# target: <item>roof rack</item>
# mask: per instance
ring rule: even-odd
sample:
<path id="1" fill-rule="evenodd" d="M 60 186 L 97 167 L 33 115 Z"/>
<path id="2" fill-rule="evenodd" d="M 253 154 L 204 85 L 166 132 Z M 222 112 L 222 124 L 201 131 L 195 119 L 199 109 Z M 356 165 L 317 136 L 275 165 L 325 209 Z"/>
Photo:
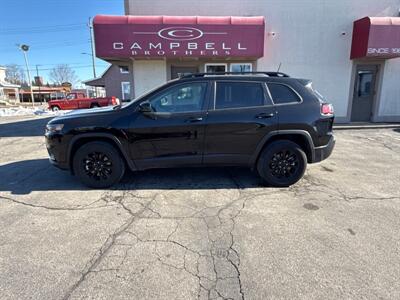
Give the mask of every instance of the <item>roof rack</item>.
<path id="1" fill-rule="evenodd" d="M 272 77 L 290 77 L 290 76 L 284 73 L 280 72 L 272 72 L 268 71 L 266 72 L 224 72 L 204 73 L 200 73 L 186 74 L 178 77 L 181 79 L 192 78 L 193 78 L 209 76 L 213 76 L 234 75 L 262 75 Z"/>

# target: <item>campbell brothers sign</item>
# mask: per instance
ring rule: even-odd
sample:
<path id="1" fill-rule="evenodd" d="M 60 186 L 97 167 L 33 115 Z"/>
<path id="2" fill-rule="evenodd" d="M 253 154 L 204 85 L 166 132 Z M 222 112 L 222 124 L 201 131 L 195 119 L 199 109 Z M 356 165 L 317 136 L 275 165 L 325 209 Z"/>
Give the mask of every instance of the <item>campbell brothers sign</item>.
<path id="1" fill-rule="evenodd" d="M 264 48 L 264 17 L 183 17 L 131 16 L 96 16 L 94 20 L 94 32 L 96 51 L 97 56 L 103 58 L 114 58 L 135 57 L 139 58 L 150 57 L 262 57 Z"/>

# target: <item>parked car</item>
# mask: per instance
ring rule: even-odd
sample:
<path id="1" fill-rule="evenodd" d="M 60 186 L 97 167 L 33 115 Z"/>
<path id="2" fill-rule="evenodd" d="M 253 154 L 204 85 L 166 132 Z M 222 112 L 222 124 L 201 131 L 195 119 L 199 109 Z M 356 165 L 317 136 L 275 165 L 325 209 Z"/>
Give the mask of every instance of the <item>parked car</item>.
<path id="1" fill-rule="evenodd" d="M 46 129 L 46 143 L 51 163 L 63 169 L 70 169 L 85 185 L 96 188 L 108 187 L 118 182 L 124 174 L 126 168 L 136 171 L 145 169 L 196 166 L 244 166 L 254 169 L 268 185 L 281 187 L 292 185 L 302 178 L 308 163 L 317 163 L 329 157 L 334 147 L 335 141 L 332 131 L 334 116 L 332 105 L 325 102 L 313 88 L 310 80 L 296 79 L 282 73 L 272 72 L 262 73 L 235 73 L 193 74 L 171 81 L 126 105 L 104 108 L 93 111 L 79 111 L 55 118 L 48 123 Z"/>
<path id="2" fill-rule="evenodd" d="M 84 93 L 75 92 L 67 94 L 66 98 L 55 100 L 50 100 L 48 103 L 48 108 L 53 111 L 64 110 L 85 109 L 112 105 L 116 105 L 120 104 L 119 98 L 114 97 L 92 98 L 85 97 L 87 96 Z"/>

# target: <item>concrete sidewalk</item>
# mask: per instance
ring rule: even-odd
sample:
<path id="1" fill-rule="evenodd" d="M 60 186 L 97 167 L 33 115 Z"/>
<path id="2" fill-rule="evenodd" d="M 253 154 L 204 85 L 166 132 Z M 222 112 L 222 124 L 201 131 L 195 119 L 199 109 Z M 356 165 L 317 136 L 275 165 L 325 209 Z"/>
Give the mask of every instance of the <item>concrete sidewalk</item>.
<path id="1" fill-rule="evenodd" d="M 352 123 L 334 124 L 333 127 L 334 130 L 344 130 L 365 129 L 384 129 L 386 128 L 391 129 L 396 128 L 400 128 L 400 123 L 380 123 L 360 122 L 354 122 L 356 123 Z"/>

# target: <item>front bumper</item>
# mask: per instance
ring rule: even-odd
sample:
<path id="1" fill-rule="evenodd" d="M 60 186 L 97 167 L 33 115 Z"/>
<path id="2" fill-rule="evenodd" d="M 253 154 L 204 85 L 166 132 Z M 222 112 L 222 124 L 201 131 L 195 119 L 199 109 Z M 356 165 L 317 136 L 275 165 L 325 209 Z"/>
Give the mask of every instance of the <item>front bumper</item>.
<path id="1" fill-rule="evenodd" d="M 46 134 L 45 136 L 46 148 L 48 152 L 49 156 L 49 160 L 51 164 L 61 169 L 66 170 L 70 168 L 66 159 L 66 154 L 65 147 L 63 142 L 63 138 L 62 136 L 58 134 L 50 135 Z"/>
<path id="2" fill-rule="evenodd" d="M 331 137 L 327 145 L 316 147 L 314 149 L 313 161 L 310 163 L 316 163 L 320 162 L 324 160 L 330 156 L 334 148 L 336 141 L 333 135 Z"/>

